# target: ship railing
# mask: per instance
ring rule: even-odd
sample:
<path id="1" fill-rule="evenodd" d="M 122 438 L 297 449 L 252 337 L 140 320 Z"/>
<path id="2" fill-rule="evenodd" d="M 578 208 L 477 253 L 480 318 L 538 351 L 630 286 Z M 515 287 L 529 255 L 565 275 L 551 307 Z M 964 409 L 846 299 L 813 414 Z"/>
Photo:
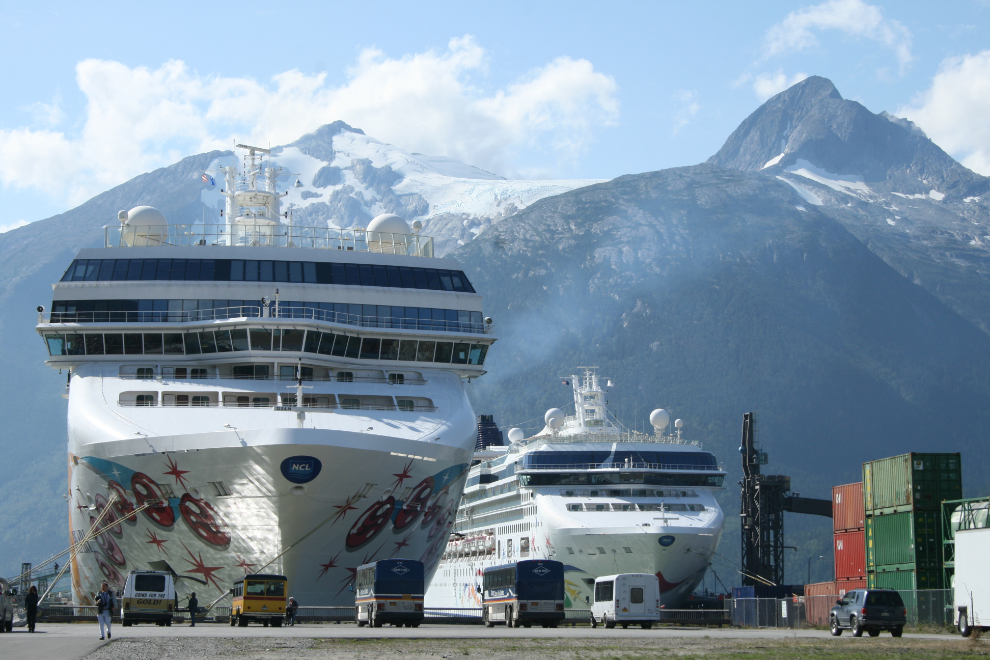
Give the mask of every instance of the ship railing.
<path id="1" fill-rule="evenodd" d="M 304 248 L 349 251 L 428 257 L 434 257 L 433 237 L 416 234 L 404 234 L 329 227 L 285 225 L 265 221 L 254 224 L 239 222 L 218 224 L 202 223 L 146 226 L 105 226 L 105 248 L 145 247 L 234 246 Z"/>
<path id="2" fill-rule="evenodd" d="M 169 402 L 125 400 L 118 400 L 117 405 L 121 407 L 134 408 L 176 407 L 187 408 L 245 408 L 264 409 L 291 408 L 357 410 L 365 410 L 411 412 L 437 412 L 437 407 L 433 405 L 420 404 L 410 405 L 398 405 L 379 403 L 341 404 L 329 402 L 304 402 L 301 406 L 297 406 L 295 401 L 284 401 L 280 403 L 274 403 L 269 399 L 262 401 L 236 401 L 226 400 L 222 402 L 214 401 L 192 402 Z"/>
<path id="3" fill-rule="evenodd" d="M 413 330 L 481 334 L 490 334 L 490 326 L 464 321 L 436 320 L 395 317 L 364 316 L 307 307 L 290 307 L 284 304 L 277 309 L 273 305 L 267 309 L 260 306 L 241 306 L 196 310 L 90 311 L 58 311 L 40 315 L 40 322 L 49 324 L 88 323 L 189 323 L 245 319 L 250 318 L 308 320 L 370 328 Z"/>
<path id="4" fill-rule="evenodd" d="M 517 466 L 516 473 L 523 473 L 549 471 L 568 471 L 566 472 L 589 470 L 621 470 L 636 469 L 659 470 L 676 470 L 682 472 L 725 472 L 721 465 L 707 465 L 664 463 L 634 462 L 610 462 L 606 463 L 555 463 L 551 464 L 543 463 L 536 466 Z"/>
<path id="5" fill-rule="evenodd" d="M 184 376 L 172 373 L 164 373 L 151 375 L 126 373 L 116 376 L 122 380 L 163 381 L 168 382 L 175 381 L 224 380 L 242 380 L 294 382 L 298 380 L 295 376 L 275 375 L 190 374 Z M 328 382 L 370 384 L 409 385 L 426 385 L 427 379 L 405 378 L 401 380 L 367 376 L 340 377 L 332 376 L 309 376 L 301 378 L 305 382 Z"/>

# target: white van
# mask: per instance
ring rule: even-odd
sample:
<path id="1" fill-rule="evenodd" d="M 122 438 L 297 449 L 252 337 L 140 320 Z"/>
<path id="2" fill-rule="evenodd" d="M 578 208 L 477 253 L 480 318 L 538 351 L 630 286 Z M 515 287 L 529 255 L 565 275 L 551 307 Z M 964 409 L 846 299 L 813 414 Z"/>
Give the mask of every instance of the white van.
<path id="1" fill-rule="evenodd" d="M 590 612 L 590 622 L 593 628 L 600 624 L 613 629 L 618 622 L 624 629 L 630 624 L 640 624 L 643 629 L 650 629 L 659 619 L 659 580 L 655 574 L 630 573 L 598 577 L 595 583 L 595 599 Z"/>
<path id="2" fill-rule="evenodd" d="M 174 577 L 171 573 L 162 571 L 143 571 L 135 570 L 128 573 L 121 600 L 121 621 L 123 626 L 130 626 L 136 623 L 155 623 L 160 626 L 171 626 L 173 615 L 177 608 L 177 600 L 174 582 Z"/>

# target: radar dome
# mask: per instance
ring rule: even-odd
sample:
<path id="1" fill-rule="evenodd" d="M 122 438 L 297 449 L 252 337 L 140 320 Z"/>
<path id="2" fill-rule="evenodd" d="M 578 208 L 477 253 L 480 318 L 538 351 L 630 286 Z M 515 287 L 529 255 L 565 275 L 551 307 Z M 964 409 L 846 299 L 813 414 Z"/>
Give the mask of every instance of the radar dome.
<path id="1" fill-rule="evenodd" d="M 524 439 L 525 435 L 523 430 L 519 428 L 513 428 L 508 431 L 508 439 L 514 443 L 522 441 Z"/>
<path id="2" fill-rule="evenodd" d="M 139 206 L 130 210 L 126 215 L 126 226 L 130 227 L 167 225 L 166 217 L 160 211 L 153 207 L 147 206 Z"/>
<path id="3" fill-rule="evenodd" d="M 411 230 L 407 222 L 402 218 L 395 214 L 381 214 L 373 219 L 367 227 L 367 231 L 398 234 L 412 234 Z"/>
<path id="4" fill-rule="evenodd" d="M 682 419 L 676 419 L 674 423 L 675 428 L 680 429 L 683 427 L 684 423 Z"/>
<path id="5" fill-rule="evenodd" d="M 659 431 L 667 427 L 670 420 L 670 416 L 668 412 L 663 409 L 655 409 L 650 415 L 649 420 L 652 426 Z"/>
<path id="6" fill-rule="evenodd" d="M 552 428 L 558 428 L 563 425 L 565 416 L 562 410 L 554 408 L 547 411 L 545 415 L 545 423 Z"/>

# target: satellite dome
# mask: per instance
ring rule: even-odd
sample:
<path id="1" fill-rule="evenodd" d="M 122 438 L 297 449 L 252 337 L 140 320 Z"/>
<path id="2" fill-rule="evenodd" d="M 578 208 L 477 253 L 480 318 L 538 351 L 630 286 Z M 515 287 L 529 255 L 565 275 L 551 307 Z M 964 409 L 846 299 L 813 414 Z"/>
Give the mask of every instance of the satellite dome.
<path id="1" fill-rule="evenodd" d="M 545 415 L 545 423 L 552 428 L 558 428 L 563 425 L 565 416 L 562 410 L 558 408 L 554 408 L 547 411 Z"/>
<path id="2" fill-rule="evenodd" d="M 513 428 L 508 431 L 508 439 L 513 443 L 519 442 L 524 439 L 525 435 L 523 430 L 519 428 Z"/>
<path id="3" fill-rule="evenodd" d="M 412 234 L 409 224 L 404 219 L 397 215 L 393 214 L 381 214 L 373 219 L 367 227 L 367 231 L 397 234 Z"/>
<path id="4" fill-rule="evenodd" d="M 649 420 L 652 425 L 659 431 L 667 427 L 670 420 L 670 416 L 668 412 L 663 409 L 655 409 L 650 415 Z"/>
<path id="5" fill-rule="evenodd" d="M 153 207 L 149 206 L 138 206 L 127 212 L 125 225 L 129 227 L 167 225 L 166 217 L 160 211 Z"/>
<path id="6" fill-rule="evenodd" d="M 682 428 L 684 424 L 683 420 L 681 419 L 676 419 L 674 423 L 674 426 L 678 429 Z"/>

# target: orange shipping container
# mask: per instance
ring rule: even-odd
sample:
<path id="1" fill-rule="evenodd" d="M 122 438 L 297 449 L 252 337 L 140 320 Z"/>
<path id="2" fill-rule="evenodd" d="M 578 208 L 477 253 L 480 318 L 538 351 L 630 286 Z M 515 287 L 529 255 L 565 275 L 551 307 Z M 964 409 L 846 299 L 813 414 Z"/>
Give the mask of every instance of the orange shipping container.
<path id="1" fill-rule="evenodd" d="M 831 609 L 838 597 L 836 582 L 824 582 L 805 585 L 805 594 L 804 598 L 806 618 L 809 625 L 822 627 L 828 625 L 828 620 Z"/>
<path id="2" fill-rule="evenodd" d="M 859 579 L 865 579 L 867 574 L 866 567 L 865 531 L 854 531 L 850 532 L 835 532 L 834 539 L 835 574 L 836 580 Z"/>
<path id="3" fill-rule="evenodd" d="M 835 532 L 865 529 L 865 511 L 862 482 L 832 487 L 833 515 L 833 526 Z"/>

